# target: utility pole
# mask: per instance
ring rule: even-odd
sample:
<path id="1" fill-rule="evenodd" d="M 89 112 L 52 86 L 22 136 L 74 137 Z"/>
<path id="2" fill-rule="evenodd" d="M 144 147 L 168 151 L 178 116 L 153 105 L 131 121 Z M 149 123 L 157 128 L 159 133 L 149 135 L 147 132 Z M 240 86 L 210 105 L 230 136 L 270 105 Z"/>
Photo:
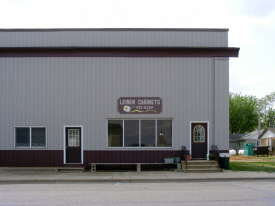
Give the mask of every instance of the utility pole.
<path id="1" fill-rule="evenodd" d="M 258 106 L 258 139 L 257 143 L 258 143 L 260 136 L 260 101 L 259 99 Z M 257 145 L 258 147 L 258 144 Z"/>

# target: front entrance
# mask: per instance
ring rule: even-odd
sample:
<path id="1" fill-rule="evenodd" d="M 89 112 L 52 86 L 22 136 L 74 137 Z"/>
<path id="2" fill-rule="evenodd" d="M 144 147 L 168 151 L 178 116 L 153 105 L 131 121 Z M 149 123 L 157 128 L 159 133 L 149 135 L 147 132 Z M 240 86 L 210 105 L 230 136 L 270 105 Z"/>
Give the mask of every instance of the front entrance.
<path id="1" fill-rule="evenodd" d="M 208 140 L 207 133 L 207 123 L 192 123 L 191 126 L 191 141 L 192 147 L 191 145 L 192 153 L 191 155 L 192 159 L 204 159 L 206 158 L 207 150 L 207 138 Z"/>
<path id="2" fill-rule="evenodd" d="M 81 144 L 81 136 L 82 134 L 81 127 L 65 127 L 66 148 L 65 151 L 66 156 L 65 163 L 77 163 L 81 164 L 81 157 L 82 151 Z"/>

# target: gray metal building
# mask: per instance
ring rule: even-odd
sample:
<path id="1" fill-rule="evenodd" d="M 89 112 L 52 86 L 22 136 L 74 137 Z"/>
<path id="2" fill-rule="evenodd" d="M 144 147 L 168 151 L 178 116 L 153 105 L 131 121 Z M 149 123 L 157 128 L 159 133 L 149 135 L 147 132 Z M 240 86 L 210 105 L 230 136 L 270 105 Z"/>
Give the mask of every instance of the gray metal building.
<path id="1" fill-rule="evenodd" d="M 229 57 L 238 57 L 239 48 L 228 47 L 228 29 L 24 29 L 0 29 L 0 116 L 0 166 L 74 166 L 87 167 L 91 162 L 106 163 L 145 163 L 162 162 L 165 156 L 181 156 L 181 149 L 184 145 L 190 151 L 193 159 L 206 157 L 210 150 L 211 145 L 217 145 L 220 151 L 229 151 Z"/>

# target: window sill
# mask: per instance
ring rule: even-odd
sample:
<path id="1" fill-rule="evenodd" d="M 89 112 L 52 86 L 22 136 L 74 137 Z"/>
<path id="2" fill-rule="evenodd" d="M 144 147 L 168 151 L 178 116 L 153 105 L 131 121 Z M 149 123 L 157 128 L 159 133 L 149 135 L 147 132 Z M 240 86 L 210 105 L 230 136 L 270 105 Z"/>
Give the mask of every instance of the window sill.
<path id="1" fill-rule="evenodd" d="M 172 147 L 107 147 L 108 151 L 110 149 L 114 149 L 129 150 L 161 150 L 168 149 L 170 150 L 174 148 Z"/>
<path id="2" fill-rule="evenodd" d="M 43 146 L 39 147 L 38 146 L 36 147 L 25 147 L 21 146 L 23 147 L 15 147 L 12 149 L 19 150 L 32 150 L 45 149 L 49 149 L 46 147 L 41 147 Z"/>

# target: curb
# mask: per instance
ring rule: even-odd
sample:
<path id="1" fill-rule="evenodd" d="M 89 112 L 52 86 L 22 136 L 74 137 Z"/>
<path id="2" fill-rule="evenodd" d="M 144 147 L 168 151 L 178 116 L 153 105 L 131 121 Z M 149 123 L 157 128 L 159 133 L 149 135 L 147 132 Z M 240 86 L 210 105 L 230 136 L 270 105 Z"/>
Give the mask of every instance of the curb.
<path id="1" fill-rule="evenodd" d="M 63 179 L 45 180 L 29 180 L 31 179 L 25 180 L 0 180 L 0 184 L 17 184 L 38 183 L 86 183 L 115 182 L 198 182 L 205 181 L 203 182 L 220 181 L 248 181 L 255 180 L 253 181 L 264 180 L 275 180 L 275 177 L 259 177 L 255 178 L 251 177 L 243 177 L 241 178 L 200 178 L 180 179 L 111 179 L 105 180 L 107 179 L 94 179 L 90 180 L 80 179 L 82 180 L 77 179 L 73 179 L 67 180 Z"/>

